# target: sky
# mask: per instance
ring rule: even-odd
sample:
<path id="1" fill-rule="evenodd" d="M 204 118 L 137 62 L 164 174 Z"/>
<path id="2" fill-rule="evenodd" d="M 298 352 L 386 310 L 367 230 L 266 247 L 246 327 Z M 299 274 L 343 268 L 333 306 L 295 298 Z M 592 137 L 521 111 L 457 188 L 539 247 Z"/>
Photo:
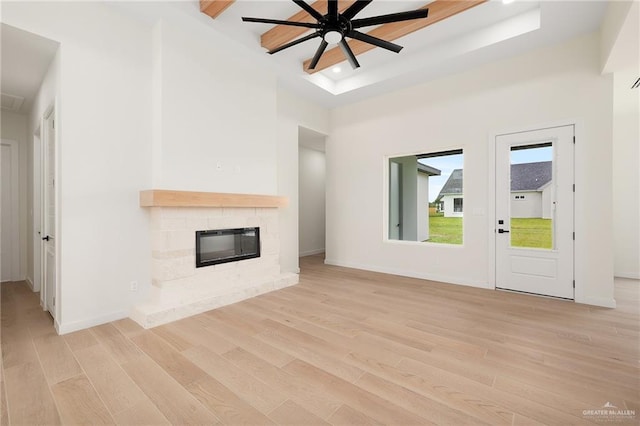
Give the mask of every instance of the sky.
<path id="1" fill-rule="evenodd" d="M 452 171 L 456 169 L 463 169 L 463 154 L 456 154 L 447 156 L 426 158 L 418 160 L 421 163 L 435 168 L 441 170 L 441 176 L 429 176 L 429 201 L 434 202 L 442 188 L 448 179 Z M 516 164 L 547 161 L 551 161 L 553 153 L 552 147 L 544 147 L 540 148 L 535 148 L 513 151 L 511 153 L 511 164 Z"/>

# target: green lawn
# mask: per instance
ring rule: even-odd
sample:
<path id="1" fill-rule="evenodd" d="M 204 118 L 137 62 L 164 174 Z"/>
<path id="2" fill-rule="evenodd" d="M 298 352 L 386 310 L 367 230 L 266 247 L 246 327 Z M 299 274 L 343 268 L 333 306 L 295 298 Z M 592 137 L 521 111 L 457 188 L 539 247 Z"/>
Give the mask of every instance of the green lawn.
<path id="1" fill-rule="evenodd" d="M 446 218 L 441 215 L 443 214 L 436 214 L 436 216 L 429 217 L 429 232 L 430 238 L 426 241 L 436 243 L 462 244 L 463 236 L 463 227 L 462 222 L 463 218 Z"/>
<path id="2" fill-rule="evenodd" d="M 552 223 L 551 219 L 529 218 L 512 218 L 510 233 L 512 247 L 547 248 L 548 249 L 552 248 L 552 231 L 551 227 Z M 430 238 L 426 241 L 436 243 L 462 244 L 463 238 L 463 218 L 446 218 L 441 214 L 436 214 L 429 217 Z"/>
<path id="3" fill-rule="evenodd" d="M 511 247 L 543 248 L 548 249 L 552 249 L 552 220 L 539 218 L 511 218 Z"/>

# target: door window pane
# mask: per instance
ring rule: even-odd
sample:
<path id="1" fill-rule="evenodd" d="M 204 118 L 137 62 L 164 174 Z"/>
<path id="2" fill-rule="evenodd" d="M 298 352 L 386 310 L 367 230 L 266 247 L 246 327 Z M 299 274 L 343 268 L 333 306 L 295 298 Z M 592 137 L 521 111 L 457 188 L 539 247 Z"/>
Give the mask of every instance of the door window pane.
<path id="1" fill-rule="evenodd" d="M 510 239 L 512 247 L 548 249 L 553 249 L 553 219 L 555 211 L 555 194 L 553 178 L 553 147 L 551 142 L 548 143 L 511 147 L 510 184 Z"/>

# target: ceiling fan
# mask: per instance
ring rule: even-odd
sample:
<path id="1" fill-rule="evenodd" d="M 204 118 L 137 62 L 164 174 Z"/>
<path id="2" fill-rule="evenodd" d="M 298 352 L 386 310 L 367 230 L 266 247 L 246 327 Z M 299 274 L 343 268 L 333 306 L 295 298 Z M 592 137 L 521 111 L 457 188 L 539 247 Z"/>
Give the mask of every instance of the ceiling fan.
<path id="1" fill-rule="evenodd" d="M 309 40 L 320 37 L 322 40 L 309 66 L 309 70 L 315 68 L 329 44 L 338 44 L 348 61 L 354 69 L 360 66 L 353 52 L 344 38 L 348 37 L 398 53 L 403 47 L 393 43 L 358 31 L 359 28 L 376 25 L 424 18 L 428 17 L 428 9 L 420 9 L 412 11 L 388 14 L 360 19 L 353 19 L 356 15 L 372 2 L 372 0 L 357 0 L 342 13 L 338 13 L 338 0 L 327 0 L 327 14 L 323 15 L 316 10 L 303 0 L 292 0 L 299 6 L 316 19 L 316 23 L 289 21 L 260 18 L 242 17 L 243 22 L 251 22 L 303 27 L 315 29 L 313 33 L 290 42 L 268 51 L 270 55 Z"/>

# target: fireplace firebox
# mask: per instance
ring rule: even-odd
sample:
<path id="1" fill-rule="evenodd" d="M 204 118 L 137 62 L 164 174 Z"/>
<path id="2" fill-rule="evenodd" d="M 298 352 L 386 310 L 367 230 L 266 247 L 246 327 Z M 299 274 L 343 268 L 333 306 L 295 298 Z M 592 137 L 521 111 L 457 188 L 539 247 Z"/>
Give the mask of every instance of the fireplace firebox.
<path id="1" fill-rule="evenodd" d="M 260 257 L 260 231 L 259 227 L 252 227 L 248 228 L 241 228 L 214 230 L 196 231 L 196 268 L 247 259 Z"/>

